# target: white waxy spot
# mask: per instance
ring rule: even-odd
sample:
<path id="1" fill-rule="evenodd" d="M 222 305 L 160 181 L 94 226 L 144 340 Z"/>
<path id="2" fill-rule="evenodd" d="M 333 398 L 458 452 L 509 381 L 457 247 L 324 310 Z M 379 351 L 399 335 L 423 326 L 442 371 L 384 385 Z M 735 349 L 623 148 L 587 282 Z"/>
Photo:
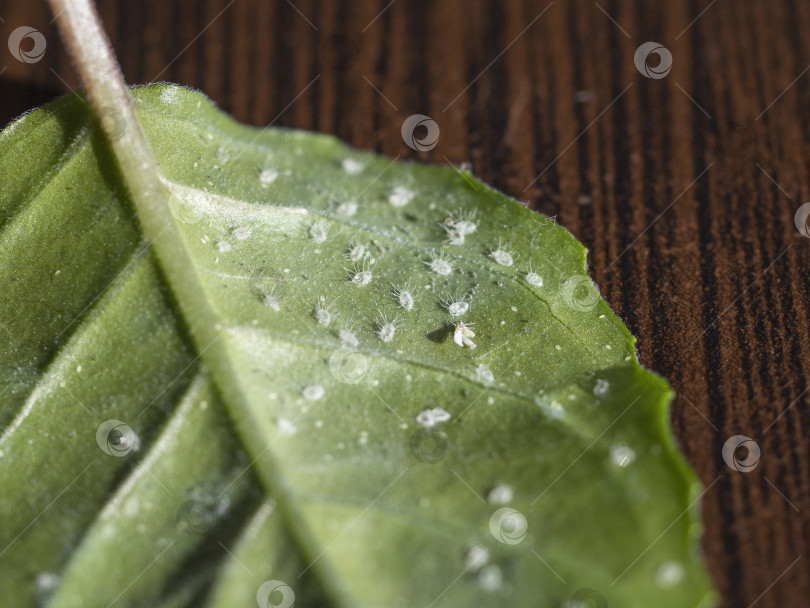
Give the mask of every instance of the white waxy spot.
<path id="1" fill-rule="evenodd" d="M 485 384 L 491 384 L 494 380 L 494 376 L 492 372 L 488 366 L 484 364 L 480 364 L 476 369 L 476 380 Z"/>
<path id="2" fill-rule="evenodd" d="M 325 327 L 329 326 L 332 320 L 332 315 L 328 307 L 325 302 L 325 298 L 321 296 L 316 303 L 313 313 L 313 315 L 319 324 Z"/>
<path id="3" fill-rule="evenodd" d="M 530 272 L 526 274 L 526 282 L 535 287 L 543 287 L 543 279 L 540 275 L 535 272 Z"/>
<path id="4" fill-rule="evenodd" d="M 263 186 L 266 186 L 273 183 L 279 175 L 278 171 L 270 168 L 266 168 L 261 171 L 259 175 L 259 179 Z"/>
<path id="5" fill-rule="evenodd" d="M 356 347 L 359 345 L 359 341 L 351 330 L 347 329 L 341 329 L 339 332 L 339 338 L 341 342 L 349 346 Z"/>
<path id="6" fill-rule="evenodd" d="M 320 399 L 325 395 L 325 390 L 323 386 L 319 385 L 311 385 L 303 388 L 302 390 L 302 394 L 304 398 L 310 401 L 315 401 Z"/>
<path id="7" fill-rule="evenodd" d="M 512 306 L 511 309 L 514 312 L 518 312 L 518 308 L 516 306 Z"/>
<path id="8" fill-rule="evenodd" d="M 494 397 L 490 396 L 487 400 L 488 405 L 492 405 L 496 402 L 495 401 Z"/>
<path id="9" fill-rule="evenodd" d="M 608 380 L 604 379 L 597 379 L 595 384 L 593 390 L 594 395 L 599 397 L 604 396 L 607 394 L 609 388 L 609 384 Z"/>
<path id="10" fill-rule="evenodd" d="M 357 202 L 352 201 L 348 201 L 339 204 L 337 208 L 337 213 L 341 215 L 349 217 L 353 216 L 357 212 L 358 206 Z"/>
<path id="11" fill-rule="evenodd" d="M 220 241 L 216 243 L 216 247 L 219 252 L 223 253 L 227 252 L 231 250 L 231 244 L 226 241 Z"/>
<path id="12" fill-rule="evenodd" d="M 503 576 L 501 570 L 496 564 L 491 564 L 484 567 L 478 574 L 478 582 L 482 589 L 486 591 L 497 591 L 502 586 Z"/>
<path id="13" fill-rule="evenodd" d="M 123 507 L 123 511 L 126 517 L 133 517 L 137 515 L 140 511 L 140 502 L 137 496 L 129 496 L 124 502 Z"/>
<path id="14" fill-rule="evenodd" d="M 484 567 L 489 562 L 490 553 L 486 547 L 479 545 L 471 545 L 467 550 L 465 554 L 465 565 L 469 571 L 477 571 Z"/>
<path id="15" fill-rule="evenodd" d="M 441 408 L 433 408 L 431 409 L 423 410 L 415 417 L 415 421 L 422 427 L 429 428 L 434 426 L 439 423 L 447 421 L 451 419 L 451 415 L 445 410 Z"/>
<path id="16" fill-rule="evenodd" d="M 610 458 L 616 465 L 623 468 L 628 466 L 636 459 L 636 452 L 625 443 L 621 442 L 610 446 Z"/>
<path id="17" fill-rule="evenodd" d="M 48 594 L 57 588 L 61 581 L 61 577 L 55 573 L 47 572 L 42 572 L 37 574 L 35 581 L 35 585 L 38 591 L 43 594 Z"/>
<path id="18" fill-rule="evenodd" d="M 412 310 L 414 306 L 414 297 L 409 283 L 404 286 L 393 286 L 394 290 L 392 294 L 402 308 L 406 310 Z"/>
<path id="19" fill-rule="evenodd" d="M 314 243 L 319 244 L 325 242 L 327 238 L 328 232 L 328 226 L 323 220 L 318 220 L 311 225 L 309 229 L 309 235 L 311 239 Z"/>
<path id="20" fill-rule="evenodd" d="M 357 160 L 351 158 L 347 158 L 342 161 L 342 167 L 345 172 L 350 175 L 356 175 L 362 172 L 365 168 L 365 164 Z"/>
<path id="21" fill-rule="evenodd" d="M 396 186 L 389 195 L 388 200 L 391 205 L 398 208 L 406 205 L 414 198 L 415 194 L 414 192 L 403 186 Z"/>
<path id="22" fill-rule="evenodd" d="M 288 419 L 283 417 L 279 417 L 276 422 L 277 429 L 280 434 L 289 436 L 295 434 L 297 430 L 293 422 Z"/>
<path id="23" fill-rule="evenodd" d="M 434 272 L 442 276 L 446 276 L 452 273 L 453 269 L 451 262 L 440 253 L 433 252 L 430 261 L 424 263 Z"/>
<path id="24" fill-rule="evenodd" d="M 681 582 L 685 574 L 684 568 L 680 563 L 673 561 L 668 561 L 661 564 L 656 573 L 655 581 L 658 586 L 662 588 L 670 588 Z"/>
<path id="25" fill-rule="evenodd" d="M 487 502 L 491 504 L 506 504 L 512 501 L 513 497 L 513 490 L 509 485 L 503 484 L 498 484 L 491 489 L 487 496 Z"/>
<path id="26" fill-rule="evenodd" d="M 79 364 L 76 368 L 76 372 L 79 373 L 81 373 L 82 370 L 82 366 L 80 365 Z"/>

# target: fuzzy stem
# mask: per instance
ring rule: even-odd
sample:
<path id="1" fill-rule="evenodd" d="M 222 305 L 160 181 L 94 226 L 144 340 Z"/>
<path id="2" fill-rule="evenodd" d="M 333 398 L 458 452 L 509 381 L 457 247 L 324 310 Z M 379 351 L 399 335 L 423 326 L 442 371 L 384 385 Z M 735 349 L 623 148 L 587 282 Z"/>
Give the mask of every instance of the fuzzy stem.
<path id="1" fill-rule="evenodd" d="M 274 493 L 295 536 L 304 547 L 317 547 L 315 539 L 302 518 L 293 512 L 292 490 L 278 469 L 278 464 L 261 429 L 256 410 L 251 403 L 223 339 L 224 324 L 206 292 L 169 205 L 173 195 L 162 176 L 135 114 L 132 100 L 110 45 L 91 0 L 48 0 L 83 84 L 91 106 L 109 140 L 138 215 L 145 237 L 150 244 L 173 292 L 201 358 L 209 370 L 235 422 L 240 435 L 261 463 L 255 467 L 265 487 Z M 324 562 L 314 565 L 339 605 L 348 605 L 348 598 Z"/>

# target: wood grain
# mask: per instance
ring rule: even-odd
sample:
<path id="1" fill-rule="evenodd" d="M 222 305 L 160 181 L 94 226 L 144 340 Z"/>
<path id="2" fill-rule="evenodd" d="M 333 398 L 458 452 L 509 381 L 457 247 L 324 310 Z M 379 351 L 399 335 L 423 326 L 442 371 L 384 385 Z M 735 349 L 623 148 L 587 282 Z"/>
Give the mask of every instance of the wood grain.
<path id="1" fill-rule="evenodd" d="M 786 1 L 635 0 L 504 2 L 478 0 L 345 2 L 341 0 L 228 0 L 119 2 L 102 0 L 99 6 L 130 83 L 166 80 L 200 88 L 240 121 L 297 127 L 333 133 L 359 147 L 440 164 L 471 162 L 477 175 L 541 212 L 555 217 L 589 247 L 591 272 L 606 299 L 636 335 L 642 363 L 668 376 L 678 393 L 672 407 L 672 423 L 683 450 L 708 489 L 703 498 L 706 561 L 728 607 L 801 607 L 810 598 L 810 466 L 808 451 L 810 361 L 808 243 L 793 226 L 793 213 L 810 198 L 808 177 L 810 150 L 810 3 Z M 76 83 L 44 4 L 7 0 L 0 10 L 2 40 L 18 25 L 32 25 L 47 35 L 48 51 L 40 63 L 23 65 L 5 52 L 0 115 L 2 122 Z M 414 153 L 402 143 L 399 126 L 414 112 L 429 115 L 441 126 L 440 144 L 430 152 Z M 649 40 L 661 42 L 675 58 L 670 73 L 660 79 L 643 78 L 632 61 L 637 46 Z M 748 474 L 731 470 L 721 456 L 722 445 L 732 435 L 747 435 L 761 446 L 760 464 Z"/>

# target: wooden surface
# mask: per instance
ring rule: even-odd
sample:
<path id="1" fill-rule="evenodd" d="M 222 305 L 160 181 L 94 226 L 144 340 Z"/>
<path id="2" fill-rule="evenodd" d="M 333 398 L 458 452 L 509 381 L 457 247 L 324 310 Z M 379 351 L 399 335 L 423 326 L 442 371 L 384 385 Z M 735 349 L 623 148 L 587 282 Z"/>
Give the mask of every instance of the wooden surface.
<path id="1" fill-rule="evenodd" d="M 358 147 L 440 163 L 472 162 L 476 175 L 541 212 L 555 217 L 589 247 L 591 272 L 606 299 L 636 335 L 642 363 L 668 376 L 677 392 L 671 418 L 680 445 L 708 489 L 703 498 L 706 560 L 727 607 L 802 607 L 810 604 L 810 461 L 808 451 L 810 360 L 808 264 L 810 242 L 799 234 L 792 223 L 795 210 L 809 199 L 810 149 L 810 2 L 727 0 L 501 2 L 476 0 L 346 2 L 335 0 L 100 1 L 100 9 L 129 82 L 172 81 L 200 88 L 239 120 L 261 125 L 270 123 L 334 133 Z M 7 0 L 1 5 L 0 116 L 2 123 L 76 84 L 44 2 Z M 34 26 L 45 34 L 49 48 L 42 60 L 32 65 L 16 61 L 4 46 L 9 33 L 20 24 Z M 435 149 L 417 154 L 404 145 L 399 130 L 404 119 L 417 112 L 432 117 L 442 130 Z M 658 41 L 673 54 L 672 70 L 662 79 L 644 78 L 634 65 L 635 48 L 646 41 Z M 747 474 L 730 469 L 720 454 L 724 443 L 733 435 L 750 436 L 762 449 L 758 466 Z"/>

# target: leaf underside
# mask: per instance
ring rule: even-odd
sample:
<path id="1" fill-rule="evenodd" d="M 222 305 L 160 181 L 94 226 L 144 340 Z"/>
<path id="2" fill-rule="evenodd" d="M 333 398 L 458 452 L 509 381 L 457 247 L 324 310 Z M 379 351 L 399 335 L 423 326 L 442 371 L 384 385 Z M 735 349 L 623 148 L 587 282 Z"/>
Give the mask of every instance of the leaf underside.
<path id="1" fill-rule="evenodd" d="M 108 146 L 77 96 L 63 98 L 23 117 L 0 134 L 0 521 L 0 591 L 14 606 L 252 606 L 264 592 L 266 605 L 318 606 L 640 606 L 711 606 L 715 596 L 699 557 L 699 483 L 676 450 L 668 424 L 669 386 L 637 364 L 632 337 L 587 280 L 585 249 L 565 230 L 460 171 L 400 162 L 351 149 L 330 136 L 278 129 L 257 130 L 234 123 L 199 93 L 166 84 L 132 90 L 138 116 L 172 194 L 171 207 L 206 294 L 222 322 L 216 344 L 194 346 L 170 285 L 140 233 L 139 223 Z M 213 378 L 203 361 L 216 348 L 232 362 L 233 375 Z M 235 407 L 219 397 L 235 385 L 248 396 L 248 406 Z M 98 430 L 109 419 L 121 424 L 109 435 Z M 452 302 L 467 304 L 463 315 L 451 315 Z M 470 325 L 466 344 L 454 323 Z M 288 586 L 271 592 L 266 580 Z"/>

